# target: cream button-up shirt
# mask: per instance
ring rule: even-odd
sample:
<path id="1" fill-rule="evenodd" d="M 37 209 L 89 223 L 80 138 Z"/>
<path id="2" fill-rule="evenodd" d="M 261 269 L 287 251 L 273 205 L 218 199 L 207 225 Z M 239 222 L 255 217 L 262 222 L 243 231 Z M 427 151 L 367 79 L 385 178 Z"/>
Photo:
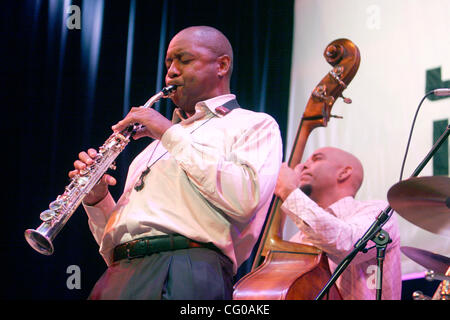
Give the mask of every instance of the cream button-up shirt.
<path id="1" fill-rule="evenodd" d="M 282 141 L 278 125 L 272 117 L 266 114 L 237 108 L 225 115 L 218 111 L 218 107 L 235 98 L 235 95 L 224 95 L 201 102 L 196 105 L 196 113 L 193 117 L 175 124 L 165 132 L 160 142 L 154 141 L 136 157 L 130 166 L 122 196 L 116 203 L 110 194 L 94 207 L 84 206 L 87 213 L 89 226 L 100 247 L 99 251 L 108 265 L 112 264 L 112 251 L 119 244 L 146 236 L 177 233 L 197 241 L 214 243 L 234 264 L 234 272 L 249 256 L 262 228 L 270 204 L 282 158 Z M 137 192 L 134 187 L 141 174 L 149 165 L 151 170 L 144 179 L 144 188 Z"/>

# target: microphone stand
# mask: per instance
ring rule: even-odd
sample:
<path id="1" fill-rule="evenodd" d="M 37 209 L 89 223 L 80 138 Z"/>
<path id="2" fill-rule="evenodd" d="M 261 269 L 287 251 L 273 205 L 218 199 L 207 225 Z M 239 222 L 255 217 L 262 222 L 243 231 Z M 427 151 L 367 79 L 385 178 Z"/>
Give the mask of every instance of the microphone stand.
<path id="1" fill-rule="evenodd" d="M 358 240 L 353 249 L 336 268 L 330 279 L 321 291 L 320 291 L 315 300 L 320 300 L 329 290 L 334 283 L 355 257 L 357 253 L 361 251 L 365 253 L 371 248 L 365 249 L 368 241 L 371 240 L 376 244 L 377 252 L 378 273 L 377 276 L 377 289 L 376 296 L 377 300 L 381 300 L 382 286 L 382 274 L 384 258 L 387 245 L 391 240 L 387 232 L 382 230 L 382 226 L 387 222 L 390 217 L 389 213 L 393 210 L 389 205 L 387 208 L 380 212 L 376 219 L 363 236 L 363 237 Z M 448 125 L 445 131 L 435 143 L 432 148 L 415 170 L 411 177 L 415 177 L 419 174 L 450 134 L 450 125 Z"/>

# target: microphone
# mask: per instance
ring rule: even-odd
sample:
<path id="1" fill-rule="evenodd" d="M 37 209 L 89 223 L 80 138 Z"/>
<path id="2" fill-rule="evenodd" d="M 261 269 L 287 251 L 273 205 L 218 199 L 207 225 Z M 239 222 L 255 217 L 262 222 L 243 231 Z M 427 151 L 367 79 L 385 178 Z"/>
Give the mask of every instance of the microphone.
<path id="1" fill-rule="evenodd" d="M 435 96 L 450 96 L 450 88 L 438 88 L 440 89 L 435 89 L 432 91 Z"/>
<path id="2" fill-rule="evenodd" d="M 420 108 L 425 99 L 432 94 L 436 96 L 450 96 L 450 88 L 440 88 L 432 90 L 431 90 L 427 92 L 420 102 L 418 106 L 415 114 L 410 132 L 404 157 L 401 168 L 400 179 L 399 181 L 402 181 L 403 172 L 406 159 L 409 148 L 410 143 L 413 130 L 416 119 Z M 449 202 L 447 197 L 446 205 L 449 206 Z"/>

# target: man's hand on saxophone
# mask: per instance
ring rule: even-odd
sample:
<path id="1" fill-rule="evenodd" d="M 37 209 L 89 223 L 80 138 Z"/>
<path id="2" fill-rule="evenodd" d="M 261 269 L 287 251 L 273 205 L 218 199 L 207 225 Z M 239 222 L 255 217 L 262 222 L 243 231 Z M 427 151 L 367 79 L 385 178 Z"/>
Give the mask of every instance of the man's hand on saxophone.
<path id="1" fill-rule="evenodd" d="M 133 137 L 134 139 L 138 139 L 142 137 L 147 136 L 155 139 L 160 140 L 166 130 L 172 126 L 172 122 L 162 115 L 156 110 L 151 108 L 133 107 L 124 119 L 120 121 L 112 127 L 113 131 L 120 132 L 125 129 L 129 126 L 139 122 L 143 127 L 139 130 L 136 133 Z"/>
<path id="2" fill-rule="evenodd" d="M 104 174 L 100 180 L 84 198 L 83 203 L 90 206 L 94 205 L 99 202 L 106 197 L 109 191 L 108 189 L 109 185 L 114 186 L 117 182 L 115 178 L 108 174 Z M 74 168 L 76 169 L 69 172 L 69 178 L 72 178 L 83 170 L 85 170 L 88 166 L 93 164 L 94 160 L 97 155 L 97 151 L 92 148 L 85 152 L 83 151 L 79 153 L 79 159 L 74 162 Z"/>

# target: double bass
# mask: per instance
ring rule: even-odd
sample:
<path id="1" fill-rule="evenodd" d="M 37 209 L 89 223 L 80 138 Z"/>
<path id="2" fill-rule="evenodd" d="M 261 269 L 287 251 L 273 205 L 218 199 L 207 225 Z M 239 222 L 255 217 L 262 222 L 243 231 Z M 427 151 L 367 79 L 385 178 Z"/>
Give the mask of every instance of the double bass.
<path id="1" fill-rule="evenodd" d="M 283 240 L 282 233 L 283 227 L 281 209 L 282 202 L 278 197 L 274 197 L 261 240 L 250 272 L 239 280 L 234 287 L 233 300 L 311 300 L 315 298 L 330 278 L 331 274 L 325 253 L 313 246 Z M 351 41 L 347 39 L 337 39 L 328 45 L 323 54 L 327 62 L 333 67 L 313 90 L 306 106 L 298 128 L 288 163 L 289 167 L 293 168 L 300 163 L 308 137 L 314 128 L 321 127 L 326 127 L 331 117 L 331 108 L 339 97 L 343 98 L 345 103 L 351 103 L 350 99 L 344 98 L 342 94 L 357 72 L 360 62 L 360 53 L 358 47 Z M 334 300 L 342 299 L 336 286 L 332 286 L 325 297 Z"/>

